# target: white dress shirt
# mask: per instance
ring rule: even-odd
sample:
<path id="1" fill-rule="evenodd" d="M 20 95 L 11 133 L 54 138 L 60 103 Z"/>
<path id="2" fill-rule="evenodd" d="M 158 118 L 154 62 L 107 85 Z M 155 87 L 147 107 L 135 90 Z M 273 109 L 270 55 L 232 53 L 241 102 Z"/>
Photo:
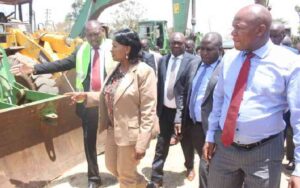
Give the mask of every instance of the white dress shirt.
<path id="1" fill-rule="evenodd" d="M 172 100 L 170 100 L 168 99 L 167 94 L 168 84 L 170 79 L 176 79 L 178 71 L 182 61 L 183 57 L 183 55 L 177 56 L 176 59 L 178 60 L 174 61 L 174 57 L 175 58 L 172 54 L 171 56 L 168 63 L 166 74 L 166 78 L 164 86 L 164 104 L 166 107 L 176 109 L 176 102 L 174 97 Z M 174 78 L 170 78 L 170 76 L 171 68 L 174 63 L 176 64 L 175 73 L 176 76 Z"/>
<path id="2" fill-rule="evenodd" d="M 98 50 L 100 61 L 100 75 L 101 87 L 104 82 L 105 66 L 105 52 L 104 47 L 105 49 L 104 45 L 101 45 Z M 92 47 L 91 50 L 91 58 L 90 62 L 91 63 L 90 65 L 92 70 L 94 55 L 95 53 L 95 51 Z M 90 80 L 92 80 L 93 76 L 92 71 L 91 69 L 90 74 Z M 90 90 L 92 91 L 91 83 L 90 81 Z"/>
<path id="3" fill-rule="evenodd" d="M 300 176 L 300 58 L 296 55 L 288 50 L 275 45 L 270 41 L 254 52 L 255 56 L 251 60 L 251 62 L 247 84 L 240 107 L 234 138 L 234 142 L 242 144 L 247 144 L 254 143 L 283 131 L 285 127 L 285 123 L 283 119 L 283 113 L 289 108 L 291 112 L 291 124 L 294 130 L 294 134 L 296 169 L 294 173 Z M 223 59 L 223 67 L 219 76 L 218 82 L 214 91 L 213 100 L 213 108 L 209 118 L 209 127 L 206 138 L 206 142 L 214 142 L 214 135 L 216 131 L 223 129 L 225 120 L 237 77 L 245 58 L 245 52 L 233 50 L 226 53 Z"/>

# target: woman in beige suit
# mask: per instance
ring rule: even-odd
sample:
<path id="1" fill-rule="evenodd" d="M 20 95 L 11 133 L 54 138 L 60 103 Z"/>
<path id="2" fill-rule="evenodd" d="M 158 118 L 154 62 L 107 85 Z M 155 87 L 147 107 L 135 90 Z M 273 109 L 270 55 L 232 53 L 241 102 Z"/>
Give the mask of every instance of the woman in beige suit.
<path id="1" fill-rule="evenodd" d="M 147 148 L 151 139 L 151 132 L 153 128 L 156 114 L 156 100 L 157 93 L 156 88 L 156 78 L 153 69 L 145 63 L 139 61 L 138 56 L 141 46 L 138 34 L 126 28 L 115 33 L 112 50 L 112 56 L 114 60 L 120 62 L 115 69 L 106 79 L 99 98 L 99 93 L 91 92 L 72 96 L 74 100 L 85 98 L 87 106 L 100 105 L 99 131 L 107 130 L 107 136 L 105 150 L 105 161 L 107 169 L 118 178 L 121 188 L 142 188 L 146 187 L 146 181 L 144 177 L 137 172 L 137 167 L 139 160 L 143 158 Z"/>

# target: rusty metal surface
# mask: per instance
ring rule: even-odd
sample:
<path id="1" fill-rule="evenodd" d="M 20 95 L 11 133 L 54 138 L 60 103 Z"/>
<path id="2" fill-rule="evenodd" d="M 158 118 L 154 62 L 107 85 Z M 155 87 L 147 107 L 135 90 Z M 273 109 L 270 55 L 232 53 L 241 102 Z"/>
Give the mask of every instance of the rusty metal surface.
<path id="1" fill-rule="evenodd" d="M 20 4 L 32 2 L 32 0 L 0 0 L 0 4 L 10 4 L 11 5 Z"/>
<path id="2" fill-rule="evenodd" d="M 40 110 L 46 103 L 42 103 L 0 113 L 0 187 L 10 188 L 11 187 L 41 187 L 60 175 L 67 170 L 79 163 L 85 160 L 81 122 L 79 118 L 75 114 L 75 106 L 70 106 L 70 98 L 63 97 L 51 102 L 57 107 L 58 120 L 56 125 L 52 123 L 48 126 L 39 115 Z"/>

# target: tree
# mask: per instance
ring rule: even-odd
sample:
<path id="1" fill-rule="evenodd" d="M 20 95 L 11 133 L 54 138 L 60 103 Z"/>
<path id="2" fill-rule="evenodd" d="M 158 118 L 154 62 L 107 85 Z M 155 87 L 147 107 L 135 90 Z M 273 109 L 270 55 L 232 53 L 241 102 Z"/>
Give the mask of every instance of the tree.
<path id="1" fill-rule="evenodd" d="M 300 22 L 300 6 L 298 5 L 295 6 L 295 11 L 296 11 L 299 17 L 299 24 Z M 300 35 L 300 24 L 298 27 L 298 32 Z"/>
<path id="2" fill-rule="evenodd" d="M 76 0 L 72 3 L 71 8 L 72 6 L 72 11 L 68 13 L 67 14 L 65 17 L 65 22 L 66 28 L 64 30 L 68 32 L 71 30 L 72 26 L 77 18 L 81 9 L 83 5 L 83 0 Z"/>
<path id="3" fill-rule="evenodd" d="M 146 9 L 141 5 L 139 1 L 133 0 L 130 0 L 120 3 L 116 9 L 116 10 L 112 16 L 113 19 L 111 20 L 114 20 L 111 25 L 112 29 L 117 30 L 123 28 L 128 28 L 128 27 L 134 30 L 137 30 L 138 26 L 138 23 L 141 19 L 146 11 Z"/>

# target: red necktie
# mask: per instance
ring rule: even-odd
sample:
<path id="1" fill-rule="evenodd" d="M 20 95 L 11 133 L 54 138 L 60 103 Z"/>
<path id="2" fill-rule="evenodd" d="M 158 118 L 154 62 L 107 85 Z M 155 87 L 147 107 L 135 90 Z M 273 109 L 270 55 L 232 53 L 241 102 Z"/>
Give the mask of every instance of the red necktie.
<path id="1" fill-rule="evenodd" d="M 240 70 L 234 89 L 232 96 L 232 97 L 228 110 L 225 121 L 221 139 L 222 139 L 222 143 L 226 146 L 228 146 L 232 144 L 234 137 L 235 130 L 236 126 L 236 122 L 238 115 L 239 110 L 243 95 L 245 89 L 247 84 L 248 75 L 250 66 L 250 59 L 255 55 L 252 53 L 248 53 L 244 62 Z"/>
<path id="2" fill-rule="evenodd" d="M 92 72 L 91 87 L 93 91 L 100 91 L 101 87 L 100 72 L 100 62 L 98 49 L 94 49 L 95 54 L 94 52 L 93 62 L 91 70 Z"/>

